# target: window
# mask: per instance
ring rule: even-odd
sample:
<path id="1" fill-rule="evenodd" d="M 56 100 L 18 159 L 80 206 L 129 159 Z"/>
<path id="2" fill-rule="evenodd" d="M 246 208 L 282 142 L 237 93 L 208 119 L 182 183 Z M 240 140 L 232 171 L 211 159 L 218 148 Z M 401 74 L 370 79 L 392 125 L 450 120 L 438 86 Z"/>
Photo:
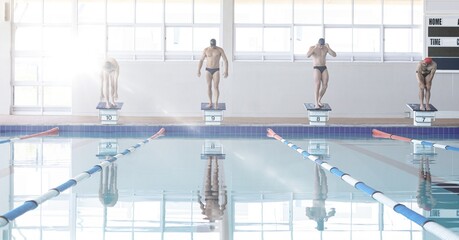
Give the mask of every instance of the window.
<path id="1" fill-rule="evenodd" d="M 14 41 L 13 61 L 13 113 L 23 113 L 42 114 L 70 112 L 71 102 L 71 72 L 66 71 L 69 62 L 68 51 L 72 48 L 74 33 L 71 24 L 72 20 L 73 0 L 15 0 L 13 37 Z"/>
<path id="2" fill-rule="evenodd" d="M 403 28 L 387 28 L 389 29 L 385 29 L 385 52 L 390 53 L 397 53 L 410 52 L 411 50 L 412 41 L 411 38 L 412 34 L 412 30 L 411 29 Z"/>
<path id="3" fill-rule="evenodd" d="M 257 52 L 262 51 L 263 32 L 263 28 L 258 28 L 252 27 L 254 28 L 245 27 L 247 28 L 237 28 L 235 33 L 236 37 L 236 52 Z"/>
<path id="4" fill-rule="evenodd" d="M 281 0 L 234 0 L 234 15 L 235 29 L 234 58 L 238 60 L 306 60 L 305 55 L 310 46 L 316 44 L 319 38 L 324 37 L 333 49 L 339 53 L 337 57 L 329 60 L 355 61 L 405 60 L 410 61 L 421 58 L 422 50 L 422 36 L 418 35 L 422 25 L 422 0 Z M 401 33 L 398 37 L 397 43 L 397 33 Z"/>
<path id="5" fill-rule="evenodd" d="M 294 45 L 294 52 L 295 54 L 306 55 L 310 46 L 320 38 L 323 36 L 323 30 L 321 26 L 296 26 L 295 28 L 294 39 L 295 40 Z"/>
<path id="6" fill-rule="evenodd" d="M 325 31 L 325 37 L 327 44 L 328 42 L 335 52 L 347 53 L 352 52 L 352 28 L 326 28 Z"/>
<path id="7" fill-rule="evenodd" d="M 192 60 L 199 58 L 203 49 L 208 46 L 210 39 L 220 40 L 221 0 L 51 0 L 15 0 L 13 14 L 14 18 L 13 47 L 13 100 L 12 113 L 17 114 L 67 114 L 71 112 L 72 100 L 72 81 L 76 74 L 87 73 L 93 75 L 98 70 L 94 66 L 98 59 L 108 55 L 121 59 L 164 60 L 169 59 Z M 76 65 L 80 68 L 72 67 Z"/>
<path id="8" fill-rule="evenodd" d="M 412 8 L 412 0 L 384 0 L 384 24 L 392 24 L 396 25 L 405 24 L 411 24 L 412 22 L 412 16 L 411 12 Z"/>
<path id="9" fill-rule="evenodd" d="M 352 24 L 352 10 L 353 6 L 352 4 L 352 0 L 327 0 L 325 1 L 324 2 L 324 23 L 327 24 Z"/>
<path id="10" fill-rule="evenodd" d="M 234 19 L 235 23 L 249 23 L 253 24 L 262 23 L 263 19 L 263 0 L 234 0 Z"/>
<path id="11" fill-rule="evenodd" d="M 278 0 L 266 0 L 264 1 L 265 7 L 264 22 L 268 24 L 288 24 L 292 22 L 292 5 L 293 7 L 292 1 Z"/>
<path id="12" fill-rule="evenodd" d="M 382 1 L 378 0 L 354 0 L 354 24 L 381 24 L 382 22 Z"/>
<path id="13" fill-rule="evenodd" d="M 295 3 L 294 8 L 294 22 L 297 24 L 321 24 L 322 22 L 323 10 L 323 6 L 322 1 L 312 0 L 295 0 L 294 3 Z"/>

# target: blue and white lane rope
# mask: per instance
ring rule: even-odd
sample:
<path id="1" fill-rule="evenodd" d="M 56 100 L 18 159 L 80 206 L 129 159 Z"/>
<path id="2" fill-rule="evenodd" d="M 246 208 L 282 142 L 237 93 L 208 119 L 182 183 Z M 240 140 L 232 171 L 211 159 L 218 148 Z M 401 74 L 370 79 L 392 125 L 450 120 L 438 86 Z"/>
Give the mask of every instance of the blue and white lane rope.
<path id="1" fill-rule="evenodd" d="M 405 137 L 395 135 L 391 134 L 375 129 L 372 130 L 372 135 L 373 137 L 390 139 L 397 140 L 419 144 L 426 146 L 438 148 L 446 150 L 456 151 L 459 152 L 459 147 L 450 146 L 448 145 L 444 145 L 426 141 L 413 139 Z"/>
<path id="2" fill-rule="evenodd" d="M 17 141 L 26 139 L 36 137 L 41 137 L 53 135 L 57 135 L 59 133 L 59 129 L 60 128 L 56 127 L 54 128 L 53 128 L 43 132 L 32 134 L 20 137 L 16 137 L 8 139 L 2 140 L 0 140 L 0 144 L 7 143 L 15 142 Z"/>
<path id="3" fill-rule="evenodd" d="M 7 224 L 23 214 L 36 208 L 41 204 L 46 201 L 57 196 L 62 192 L 76 185 L 80 182 L 88 178 L 93 174 L 100 171 L 105 167 L 116 161 L 117 159 L 134 151 L 138 148 L 154 139 L 165 135 L 165 128 L 161 128 L 157 133 L 146 139 L 138 143 L 108 159 L 96 165 L 90 169 L 81 173 L 75 177 L 60 185 L 56 187 L 49 190 L 44 194 L 32 200 L 25 201 L 22 205 L 0 216 L 0 227 L 6 226 Z"/>
<path id="4" fill-rule="evenodd" d="M 377 201 L 390 208 L 419 225 L 425 230 L 444 240 L 459 240 L 459 236 L 450 230 L 435 222 L 426 218 L 410 209 L 404 205 L 394 201 L 386 196 L 381 192 L 374 189 L 362 182 L 355 179 L 348 174 L 343 172 L 337 168 L 319 159 L 319 157 L 310 154 L 306 151 L 279 136 L 271 129 L 267 129 L 267 136 L 274 138 L 282 142 L 301 154 L 305 158 L 309 159 L 331 173 L 339 177 L 344 181 L 357 189 L 362 191 Z"/>

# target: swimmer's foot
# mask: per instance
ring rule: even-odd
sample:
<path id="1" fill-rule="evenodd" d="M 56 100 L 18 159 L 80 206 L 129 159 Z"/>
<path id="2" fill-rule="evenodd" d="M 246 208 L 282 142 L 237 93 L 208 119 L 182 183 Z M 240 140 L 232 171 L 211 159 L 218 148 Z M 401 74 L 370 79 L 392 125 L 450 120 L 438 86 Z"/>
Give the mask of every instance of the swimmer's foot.
<path id="1" fill-rule="evenodd" d="M 425 110 L 425 108 L 424 104 L 420 104 L 420 110 L 423 111 Z"/>
<path id="2" fill-rule="evenodd" d="M 320 109 L 322 106 L 320 104 L 316 103 L 315 105 L 315 109 Z"/>
<path id="3" fill-rule="evenodd" d="M 321 109 L 324 105 L 322 104 L 324 103 L 318 102 L 318 103 L 318 107 L 319 105 Z"/>
<path id="4" fill-rule="evenodd" d="M 207 106 L 207 108 L 212 108 L 213 104 L 211 103 L 210 102 Z"/>
<path id="5" fill-rule="evenodd" d="M 430 105 L 431 104 L 426 104 L 426 110 L 429 111 L 431 110 Z"/>
<path id="6" fill-rule="evenodd" d="M 216 102 L 214 106 L 214 109 L 218 109 L 218 102 Z"/>

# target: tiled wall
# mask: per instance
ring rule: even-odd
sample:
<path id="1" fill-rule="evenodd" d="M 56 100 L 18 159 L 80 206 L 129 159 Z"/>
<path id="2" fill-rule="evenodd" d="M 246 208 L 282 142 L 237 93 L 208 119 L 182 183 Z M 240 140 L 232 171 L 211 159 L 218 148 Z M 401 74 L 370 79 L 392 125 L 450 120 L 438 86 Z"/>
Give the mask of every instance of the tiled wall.
<path id="1" fill-rule="evenodd" d="M 60 130 L 59 136 L 68 137 L 148 137 L 154 134 L 163 126 L 166 130 L 166 136 L 171 137 L 194 137 L 199 138 L 203 137 L 228 138 L 266 138 L 266 128 L 272 128 L 276 133 L 285 138 L 372 138 L 371 133 L 374 128 L 385 132 L 410 138 L 437 139 L 459 139 L 459 127 L 447 127 L 391 126 L 336 126 L 282 125 L 250 126 L 252 125 L 230 126 L 174 125 L 141 126 L 103 125 L 62 125 L 64 126 L 44 125 L 37 126 L 29 125 L 7 125 L 5 126 L 0 126 L 0 136 L 20 136 L 45 131 L 58 126 Z"/>

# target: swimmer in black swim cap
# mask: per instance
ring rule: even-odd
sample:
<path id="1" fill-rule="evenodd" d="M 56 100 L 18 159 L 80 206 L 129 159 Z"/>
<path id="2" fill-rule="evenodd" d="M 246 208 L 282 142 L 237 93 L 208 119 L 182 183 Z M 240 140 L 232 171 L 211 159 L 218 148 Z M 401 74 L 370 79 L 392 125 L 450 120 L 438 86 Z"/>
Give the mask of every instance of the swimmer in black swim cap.
<path id="1" fill-rule="evenodd" d="M 320 46 L 321 44 L 321 46 L 325 45 L 325 39 L 324 38 L 320 38 L 318 42 Z"/>

